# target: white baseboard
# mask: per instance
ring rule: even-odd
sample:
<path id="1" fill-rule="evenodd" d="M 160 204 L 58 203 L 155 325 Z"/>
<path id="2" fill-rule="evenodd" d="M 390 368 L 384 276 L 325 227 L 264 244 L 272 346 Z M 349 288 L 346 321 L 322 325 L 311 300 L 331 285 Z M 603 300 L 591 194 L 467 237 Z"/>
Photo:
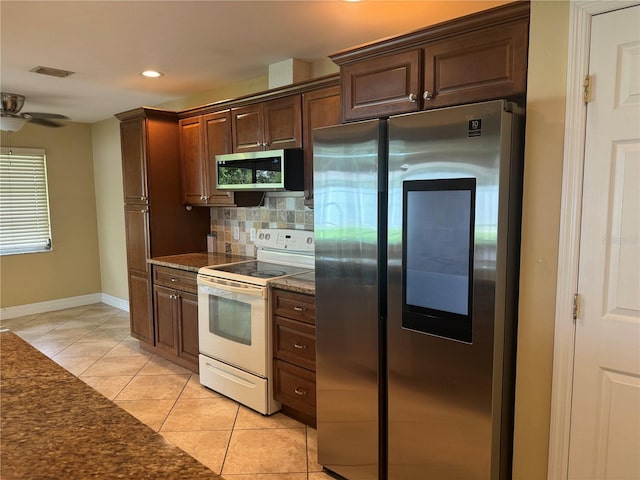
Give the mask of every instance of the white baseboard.
<path id="1" fill-rule="evenodd" d="M 8 319 L 22 316 L 42 313 L 98 303 L 103 303 L 129 312 L 129 305 L 128 301 L 102 293 L 91 294 L 48 301 L 3 308 L 0 309 L 0 319 Z"/>
<path id="2" fill-rule="evenodd" d="M 118 308 L 124 311 L 129 312 L 129 301 L 103 293 L 101 295 L 102 299 L 102 303 L 106 304 L 113 307 Z"/>

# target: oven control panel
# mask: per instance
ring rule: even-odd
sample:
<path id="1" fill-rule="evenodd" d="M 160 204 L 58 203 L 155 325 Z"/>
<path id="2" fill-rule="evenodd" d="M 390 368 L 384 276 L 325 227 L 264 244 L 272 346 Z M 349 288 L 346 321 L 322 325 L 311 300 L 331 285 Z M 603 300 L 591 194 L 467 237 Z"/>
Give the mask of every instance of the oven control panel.
<path id="1" fill-rule="evenodd" d="M 298 251 L 314 251 L 314 232 L 310 231 L 286 229 L 259 229 L 257 233 L 255 244 L 258 247 L 273 249 L 291 250 Z"/>

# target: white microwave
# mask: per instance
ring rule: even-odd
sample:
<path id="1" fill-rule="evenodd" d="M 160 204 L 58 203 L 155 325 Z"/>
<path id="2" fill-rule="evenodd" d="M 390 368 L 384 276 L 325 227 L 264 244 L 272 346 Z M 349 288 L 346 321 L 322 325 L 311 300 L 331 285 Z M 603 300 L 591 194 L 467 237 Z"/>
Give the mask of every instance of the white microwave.
<path id="1" fill-rule="evenodd" d="M 217 177 L 216 188 L 220 190 L 241 191 L 302 191 L 304 187 L 304 170 L 303 151 L 299 149 L 282 149 L 262 151 L 216 155 L 216 165 Z"/>

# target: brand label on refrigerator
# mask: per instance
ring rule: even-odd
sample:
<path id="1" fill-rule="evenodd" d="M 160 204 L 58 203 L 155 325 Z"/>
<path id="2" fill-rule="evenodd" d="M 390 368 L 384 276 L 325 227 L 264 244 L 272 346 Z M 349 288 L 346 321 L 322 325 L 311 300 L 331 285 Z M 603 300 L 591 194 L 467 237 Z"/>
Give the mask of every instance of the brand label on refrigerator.
<path id="1" fill-rule="evenodd" d="M 468 121 L 468 137 L 477 137 L 481 136 L 482 132 L 482 120 L 480 119 L 472 119 Z"/>

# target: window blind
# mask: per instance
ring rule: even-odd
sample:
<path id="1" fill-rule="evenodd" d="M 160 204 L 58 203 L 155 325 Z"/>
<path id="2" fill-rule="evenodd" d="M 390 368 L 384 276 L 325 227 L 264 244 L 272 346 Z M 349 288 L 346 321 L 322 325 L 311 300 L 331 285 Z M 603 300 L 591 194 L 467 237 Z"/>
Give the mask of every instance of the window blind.
<path id="1" fill-rule="evenodd" d="M 43 149 L 3 148 L 0 151 L 0 255 L 47 251 L 52 249 L 45 153 Z"/>

